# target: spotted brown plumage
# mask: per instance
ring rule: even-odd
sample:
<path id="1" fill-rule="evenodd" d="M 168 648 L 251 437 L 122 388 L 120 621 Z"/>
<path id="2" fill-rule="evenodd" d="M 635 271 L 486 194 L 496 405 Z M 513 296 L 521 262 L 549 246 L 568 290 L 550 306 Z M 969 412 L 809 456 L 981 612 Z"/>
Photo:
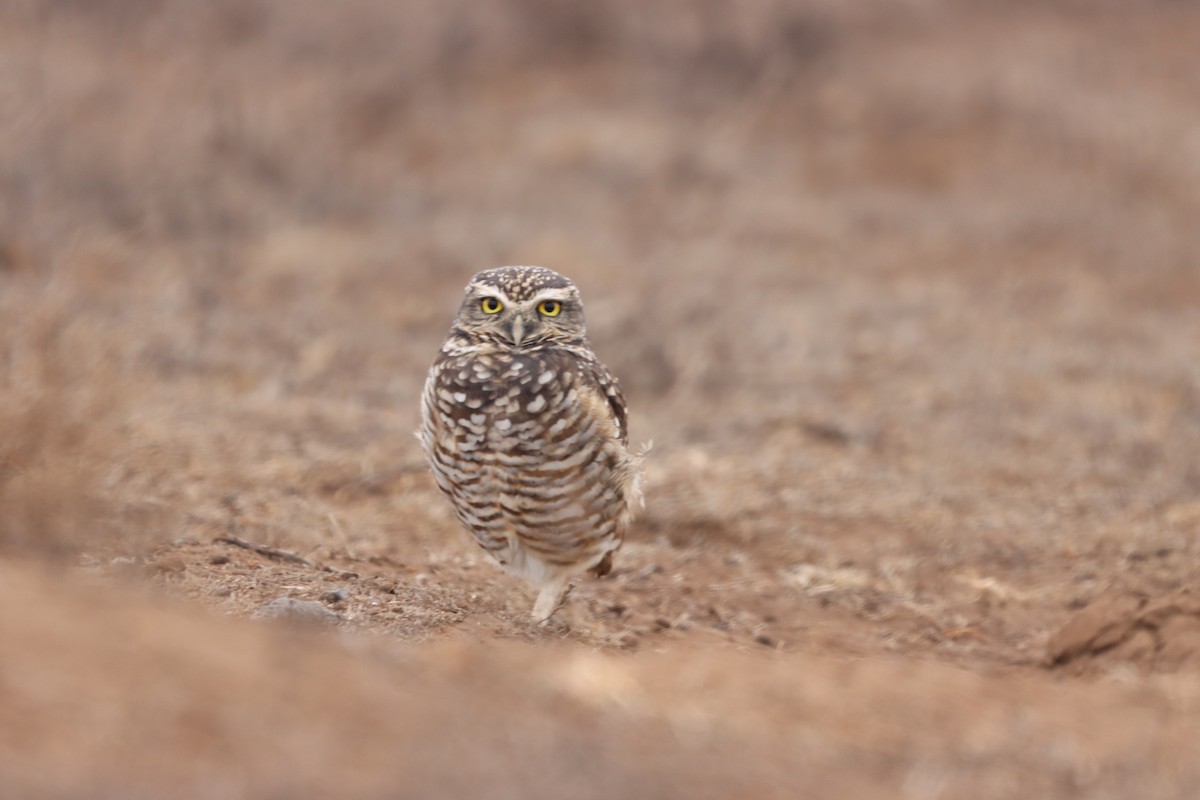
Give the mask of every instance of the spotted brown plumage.
<path id="1" fill-rule="evenodd" d="M 422 399 L 423 426 L 418 433 L 438 486 L 451 501 L 457 517 L 479 544 L 505 570 L 541 587 L 533 613 L 540 622 L 554 614 L 571 576 L 590 569 L 600 575 L 607 573 L 639 497 L 639 459 L 628 451 L 627 409 L 618 382 L 590 350 L 578 290 L 568 278 L 542 267 L 505 267 L 477 273 L 469 282 L 459 313 L 428 375 Z"/>

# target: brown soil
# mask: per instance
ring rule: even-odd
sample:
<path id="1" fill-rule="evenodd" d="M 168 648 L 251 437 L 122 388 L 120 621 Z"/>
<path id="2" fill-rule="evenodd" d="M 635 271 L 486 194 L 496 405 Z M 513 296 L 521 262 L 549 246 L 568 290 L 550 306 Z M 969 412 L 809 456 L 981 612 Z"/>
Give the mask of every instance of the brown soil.
<path id="1" fill-rule="evenodd" d="M 114 0 L 101 3 L 7 3 L 0 12 L 0 772 L 6 797 L 1037 797 L 1192 798 L 1200 780 L 1200 302 L 1199 10 L 1188 3 L 743 3 L 733 18 L 705 4 L 405 3 Z M 545 263 L 574 277 L 584 293 L 594 347 L 627 387 L 634 440 L 651 441 L 645 509 L 609 577 L 581 579 L 551 627 L 528 623 L 533 591 L 486 563 L 437 494 L 413 438 L 422 380 L 470 273 L 500 263 Z"/>
<path id="2" fill-rule="evenodd" d="M 1150 671 L 1172 671 L 1197 668 L 1200 663 L 1200 597 L 1184 592 L 1149 601 L 1145 598 L 1122 597 L 1100 601 L 1081 611 L 1051 638 L 1048 647 L 1048 661 L 1053 666 L 1065 666 L 1074 674 L 1093 674 L 1098 671 L 1112 670 L 1115 664 L 1133 664 Z"/>

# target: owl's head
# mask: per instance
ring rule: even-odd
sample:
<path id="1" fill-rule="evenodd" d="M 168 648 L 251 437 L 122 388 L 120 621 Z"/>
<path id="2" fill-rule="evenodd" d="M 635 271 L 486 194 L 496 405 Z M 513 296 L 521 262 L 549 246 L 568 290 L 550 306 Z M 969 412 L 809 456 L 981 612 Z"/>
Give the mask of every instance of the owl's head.
<path id="1" fill-rule="evenodd" d="M 548 342 L 571 344 L 584 342 L 586 333 L 582 306 L 578 290 L 571 280 L 553 270 L 532 266 L 511 266 L 486 270 L 475 275 L 467 285 L 455 327 L 480 341 L 486 341 L 502 346 L 517 348 Z"/>

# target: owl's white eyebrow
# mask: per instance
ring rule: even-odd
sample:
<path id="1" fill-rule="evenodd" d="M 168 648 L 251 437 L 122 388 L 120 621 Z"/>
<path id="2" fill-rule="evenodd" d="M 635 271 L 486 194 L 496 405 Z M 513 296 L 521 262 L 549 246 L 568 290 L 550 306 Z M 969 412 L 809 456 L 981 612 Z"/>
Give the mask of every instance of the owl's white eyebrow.
<path id="1" fill-rule="evenodd" d="M 499 300 L 504 306 L 512 305 L 510 298 L 499 288 L 492 285 L 478 283 L 472 285 L 473 293 L 483 297 L 494 297 Z"/>
<path id="2" fill-rule="evenodd" d="M 553 289 L 549 289 L 538 292 L 530 301 L 534 305 L 546 300 L 553 300 L 561 302 L 565 302 L 571 300 L 571 290 L 563 288 L 557 288 Z"/>

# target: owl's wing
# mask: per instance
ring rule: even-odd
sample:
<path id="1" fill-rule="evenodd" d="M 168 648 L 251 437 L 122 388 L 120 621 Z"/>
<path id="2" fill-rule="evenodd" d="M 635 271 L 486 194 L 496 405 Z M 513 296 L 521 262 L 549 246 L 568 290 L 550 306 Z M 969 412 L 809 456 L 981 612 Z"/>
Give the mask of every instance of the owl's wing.
<path id="1" fill-rule="evenodd" d="M 584 372 L 584 379 L 595 387 L 606 399 L 611 409 L 619 434 L 619 439 L 623 445 L 628 446 L 627 406 L 618 381 L 604 365 L 594 358 L 587 361 L 587 368 Z"/>

